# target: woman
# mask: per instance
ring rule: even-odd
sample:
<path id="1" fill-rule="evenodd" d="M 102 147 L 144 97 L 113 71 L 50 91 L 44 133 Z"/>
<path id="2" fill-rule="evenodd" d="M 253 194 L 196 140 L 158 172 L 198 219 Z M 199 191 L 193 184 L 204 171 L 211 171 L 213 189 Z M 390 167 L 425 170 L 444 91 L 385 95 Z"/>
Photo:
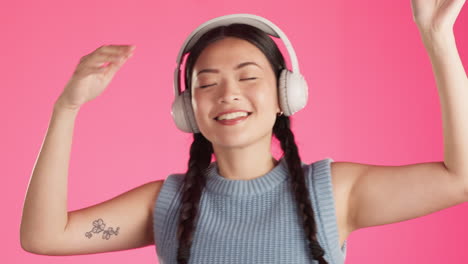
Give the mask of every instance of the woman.
<path id="1" fill-rule="evenodd" d="M 298 214 L 311 258 L 323 264 L 335 260 L 334 255 L 326 250 L 328 244 L 320 240 L 320 226 L 316 226 L 315 212 L 321 209 L 313 207 L 308 194 L 306 172 L 301 173 L 301 163 L 287 117 L 281 114 L 277 99 L 276 88 L 278 77 L 274 64 L 282 64 L 280 56 L 265 53 L 255 45 L 237 37 L 226 37 L 204 46 L 200 46 L 200 55 L 189 72 L 187 80 L 191 84 L 193 109 L 201 133 L 194 134 L 189 165 L 180 199 L 181 203 L 177 235 L 180 245 L 177 250 L 178 263 L 187 263 L 193 256 L 189 248 L 198 246 L 193 238 L 194 233 L 204 226 L 195 226 L 200 204 L 204 172 L 231 180 L 243 180 L 254 181 L 270 175 L 278 168 L 286 168 L 291 178 L 291 192 L 296 202 Z M 422 216 L 467 201 L 466 186 L 468 169 L 464 162 L 468 147 L 462 136 L 468 134 L 467 108 L 464 103 L 468 97 L 468 81 L 457 53 L 453 33 L 453 25 L 465 1 L 412 0 L 413 15 L 432 63 L 441 99 L 445 137 L 445 161 L 392 167 L 343 162 L 329 163 L 335 204 L 340 247 L 351 232 L 361 228 L 397 222 Z M 153 206 L 163 188 L 164 181 L 151 182 L 98 205 L 67 213 L 66 204 L 66 185 L 68 158 L 70 151 L 74 119 L 81 106 L 102 93 L 118 69 L 134 52 L 129 46 L 105 46 L 84 57 L 80 62 L 73 76 L 56 102 L 50 126 L 28 188 L 21 226 L 21 241 L 24 249 L 41 254 L 60 255 L 83 254 L 136 248 L 154 243 L 153 228 Z M 229 110 L 237 106 L 250 113 L 248 118 L 228 128 L 213 118 L 217 117 L 222 106 Z M 238 71 L 231 69 L 244 57 L 262 66 L 248 65 L 242 68 L 248 73 L 256 72 L 260 79 L 237 78 Z M 273 133 L 279 139 L 285 154 L 281 161 L 274 160 L 269 152 L 269 144 Z M 199 73 L 206 68 L 218 68 L 218 73 Z M 102 239 L 92 239 L 92 234 L 107 233 Z M 210 165 L 212 151 L 216 157 L 216 167 Z M 107 67 L 99 68 L 103 62 L 111 62 Z M 85 230 L 89 238 L 83 239 Z M 121 218 L 123 210 L 127 218 Z M 379 210 L 385 205 L 386 211 Z M 57 200 L 57 194 L 63 197 Z"/>

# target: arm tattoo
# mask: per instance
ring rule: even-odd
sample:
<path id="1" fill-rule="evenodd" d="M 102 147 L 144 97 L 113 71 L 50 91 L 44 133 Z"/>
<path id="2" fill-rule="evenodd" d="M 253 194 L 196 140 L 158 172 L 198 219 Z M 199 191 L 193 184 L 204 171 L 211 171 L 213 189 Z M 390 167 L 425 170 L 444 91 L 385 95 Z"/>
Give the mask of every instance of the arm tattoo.
<path id="1" fill-rule="evenodd" d="M 115 231 L 112 227 L 110 227 L 106 230 L 104 230 L 105 226 L 106 226 L 102 219 L 98 219 L 98 220 L 93 221 L 93 226 L 94 226 L 91 231 L 85 233 L 85 235 L 89 240 L 92 236 L 92 233 L 96 233 L 97 234 L 101 232 L 103 232 L 102 238 L 108 240 L 109 240 L 110 236 L 113 235 L 118 235 L 120 227 L 117 227 Z"/>

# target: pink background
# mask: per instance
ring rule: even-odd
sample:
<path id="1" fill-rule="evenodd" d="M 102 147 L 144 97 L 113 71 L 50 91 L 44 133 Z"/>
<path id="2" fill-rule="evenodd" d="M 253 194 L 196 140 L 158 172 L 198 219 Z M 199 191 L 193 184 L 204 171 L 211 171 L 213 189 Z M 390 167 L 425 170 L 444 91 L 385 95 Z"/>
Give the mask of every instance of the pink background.
<path id="1" fill-rule="evenodd" d="M 68 210 L 74 210 L 101 202 L 149 181 L 166 178 L 172 172 L 185 172 L 191 136 L 177 130 L 171 119 L 170 108 L 173 99 L 172 76 L 179 47 L 194 28 L 211 18 L 232 13 L 251 13 L 266 17 L 283 29 L 296 49 L 302 73 L 308 81 L 310 89 L 309 105 L 291 119 L 303 161 L 308 163 L 331 156 L 335 161 L 347 161 L 383 165 L 399 165 L 443 160 L 443 134 L 439 99 L 430 62 L 412 18 L 410 1 L 346 1 L 342 0 L 316 1 L 301 0 L 279 1 L 221 1 L 217 0 L 191 1 L 21 1 L 7 1 L 0 10 L 1 53 L 0 67 L 2 86 L 0 156 L 3 180 L 1 196 L 2 206 L 2 259 L 7 263 L 158 263 L 154 246 L 111 253 L 57 257 L 35 255 L 22 250 L 19 241 L 19 229 L 23 203 L 30 176 L 49 123 L 53 104 L 71 75 L 80 58 L 103 44 L 136 44 L 136 53 L 119 72 L 105 92 L 95 100 L 82 107 L 76 121 L 69 174 Z M 468 204 L 461 204 L 433 214 L 403 222 L 358 230 L 348 237 L 347 263 L 468 263 L 466 220 L 468 216 Z M 468 12 L 466 4 L 453 29 L 465 69 L 468 62 Z"/>

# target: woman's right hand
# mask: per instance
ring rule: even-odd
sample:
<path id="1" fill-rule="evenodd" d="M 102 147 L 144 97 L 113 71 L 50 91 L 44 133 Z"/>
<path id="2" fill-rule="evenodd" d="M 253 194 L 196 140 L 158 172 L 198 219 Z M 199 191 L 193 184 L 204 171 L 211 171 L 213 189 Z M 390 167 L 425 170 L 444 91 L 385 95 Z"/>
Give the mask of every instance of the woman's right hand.
<path id="1" fill-rule="evenodd" d="M 108 45 L 100 47 L 91 53 L 82 57 L 79 62 L 71 78 L 66 85 L 63 91 L 55 103 L 70 109 L 78 109 L 85 103 L 95 98 L 103 92 L 110 82 L 117 71 L 133 54 L 135 46 L 129 45 Z"/>

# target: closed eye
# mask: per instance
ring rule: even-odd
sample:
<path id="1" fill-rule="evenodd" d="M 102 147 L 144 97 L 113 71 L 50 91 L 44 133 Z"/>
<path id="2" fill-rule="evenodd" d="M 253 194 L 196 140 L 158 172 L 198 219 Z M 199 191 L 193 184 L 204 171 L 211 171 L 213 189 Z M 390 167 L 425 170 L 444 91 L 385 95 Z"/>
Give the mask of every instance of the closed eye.
<path id="1" fill-rule="evenodd" d="M 246 78 L 240 79 L 241 81 L 244 80 L 254 80 L 258 78 L 256 77 L 249 77 L 251 78 Z M 198 87 L 200 88 L 204 88 L 215 85 L 216 83 L 214 84 L 205 85 Z"/>
<path id="2" fill-rule="evenodd" d="M 203 88 L 208 87 L 216 84 L 211 84 L 209 85 L 204 85 L 199 87 L 199 88 Z"/>

